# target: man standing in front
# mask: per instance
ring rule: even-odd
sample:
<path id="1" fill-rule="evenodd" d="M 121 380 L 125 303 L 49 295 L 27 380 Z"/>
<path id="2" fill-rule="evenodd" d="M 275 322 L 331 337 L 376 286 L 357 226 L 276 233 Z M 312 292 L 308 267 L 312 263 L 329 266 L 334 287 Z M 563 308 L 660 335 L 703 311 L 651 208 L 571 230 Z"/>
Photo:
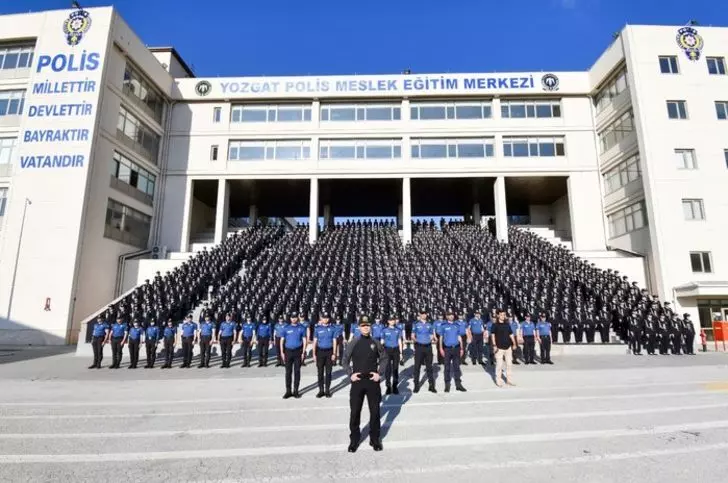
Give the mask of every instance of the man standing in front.
<path id="1" fill-rule="evenodd" d="M 476 364 L 485 365 L 485 362 L 483 358 L 484 338 L 485 327 L 484 322 L 481 317 L 481 313 L 479 309 L 476 309 L 473 319 L 469 320 L 468 328 L 472 342 L 470 346 L 471 352 L 471 359 L 474 366 Z"/>
<path id="2" fill-rule="evenodd" d="M 283 355 L 283 361 L 285 365 L 285 379 L 286 391 L 283 398 L 288 399 L 292 397 L 299 398 L 301 397 L 299 390 L 301 374 L 301 366 L 305 357 L 308 339 L 306 329 L 299 322 L 296 311 L 290 314 L 290 324 L 283 329 L 280 344 L 278 348 Z M 293 392 L 292 389 L 292 381 L 293 383 Z"/>
<path id="3" fill-rule="evenodd" d="M 515 385 L 512 381 L 512 351 L 516 344 L 515 338 L 510 325 L 505 322 L 505 311 L 499 310 L 497 314 L 497 321 L 493 324 L 491 336 L 491 342 L 494 348 L 494 355 L 496 360 L 495 381 L 498 387 L 503 387 L 502 377 L 503 365 L 505 362 L 507 384 L 511 386 Z"/>
<path id="4" fill-rule="evenodd" d="M 351 380 L 350 401 L 350 443 L 348 447 L 349 452 L 354 453 L 358 448 L 361 436 L 360 427 L 362 406 L 366 396 L 370 415 L 369 427 L 370 431 L 370 444 L 376 452 L 383 449 L 380 437 L 380 415 L 381 389 L 379 384 L 387 365 L 388 358 L 382 344 L 371 336 L 371 326 L 368 318 L 363 317 L 359 325 L 361 335 L 356 337 L 347 345 L 344 356 L 343 364 Z"/>
<path id="5" fill-rule="evenodd" d="M 415 344 L 414 369 L 414 385 L 413 392 L 418 393 L 420 389 L 420 370 L 423 363 L 425 364 L 426 373 L 429 384 L 428 391 L 436 393 L 435 383 L 432 362 L 432 344 L 435 339 L 432 325 L 427 322 L 427 311 L 421 308 L 418 322 L 413 326 L 412 333 L 412 339 Z"/>
<path id="6" fill-rule="evenodd" d="M 331 394 L 330 390 L 332 374 L 332 366 L 335 359 L 336 343 L 336 330 L 333 326 L 329 325 L 329 314 L 325 312 L 321 314 L 319 325 L 314 326 L 313 353 L 314 361 L 317 368 L 317 372 L 319 392 L 315 397 L 320 398 L 325 396 L 330 398 Z"/>
<path id="7" fill-rule="evenodd" d="M 461 382 L 461 375 L 460 360 L 464 353 L 463 343 L 460 335 L 461 329 L 459 325 L 454 321 L 455 315 L 453 311 L 449 309 L 446 315 L 447 321 L 440 326 L 440 336 L 438 344 L 438 350 L 444 361 L 445 392 L 450 392 L 450 387 L 451 377 L 455 380 L 456 389 L 462 392 L 466 391 Z"/>
<path id="8" fill-rule="evenodd" d="M 191 366 L 193 355 L 193 348 L 197 341 L 198 335 L 197 324 L 193 322 L 193 318 L 192 314 L 189 314 L 181 325 L 180 327 L 181 331 L 181 340 L 183 352 L 183 363 L 179 368 L 190 368 Z"/>
<path id="9" fill-rule="evenodd" d="M 382 330 L 382 341 L 388 356 L 388 363 L 386 367 L 386 394 L 399 394 L 398 388 L 399 378 L 399 363 L 403 348 L 402 330 L 396 324 L 396 316 L 392 313 L 388 319 L 388 326 Z"/>

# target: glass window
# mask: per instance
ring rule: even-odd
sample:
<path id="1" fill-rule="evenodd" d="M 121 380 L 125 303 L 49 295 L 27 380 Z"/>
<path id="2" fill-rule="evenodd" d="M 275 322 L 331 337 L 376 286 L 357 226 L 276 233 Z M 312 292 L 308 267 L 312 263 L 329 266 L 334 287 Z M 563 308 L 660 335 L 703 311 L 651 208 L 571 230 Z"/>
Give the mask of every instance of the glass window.
<path id="1" fill-rule="evenodd" d="M 673 119 L 687 119 L 686 108 L 686 102 L 681 100 L 679 101 L 667 101 L 668 118 Z"/>
<path id="2" fill-rule="evenodd" d="M 10 164 L 17 144 L 17 139 L 14 137 L 10 137 L 6 138 L 0 138 L 0 165 L 5 164 Z"/>
<path id="3" fill-rule="evenodd" d="M 682 203 L 685 220 L 691 221 L 692 220 L 705 220 L 703 205 L 703 200 L 699 199 L 683 199 Z"/>
<path id="4" fill-rule="evenodd" d="M 25 44 L 5 45 L 0 47 L 0 70 L 6 70 L 28 68 L 31 66 L 34 48 L 34 46 Z"/>
<path id="5" fill-rule="evenodd" d="M 117 125 L 117 134 L 126 138 L 128 145 L 138 153 L 149 159 L 153 164 L 157 164 L 157 159 L 159 148 L 160 136 L 149 127 L 121 106 L 119 113 Z"/>
<path id="6" fill-rule="evenodd" d="M 400 120 L 401 116 L 401 109 L 400 104 L 321 104 L 321 121 L 332 121 L 336 122 L 347 121 L 385 121 Z"/>
<path id="7" fill-rule="evenodd" d="M 0 188 L 0 217 L 4 216 L 6 209 L 8 197 L 8 188 Z"/>
<path id="8" fill-rule="evenodd" d="M 616 237 L 647 226 L 647 221 L 644 209 L 644 202 L 641 201 L 608 215 L 608 221 L 611 237 Z"/>
<path id="9" fill-rule="evenodd" d="M 134 104 L 140 107 L 161 125 L 163 120 L 164 108 L 166 101 L 160 91 L 133 65 L 127 60 L 122 83 L 123 91 Z"/>
<path id="10" fill-rule="evenodd" d="M 634 129 L 633 111 L 630 109 L 615 120 L 599 133 L 600 146 L 602 154 L 617 144 L 623 139 L 629 136 L 633 133 Z"/>
<path id="11" fill-rule="evenodd" d="M 23 107 L 25 94 L 25 90 L 7 90 L 3 91 L 0 91 L 0 116 L 21 115 L 23 111 Z"/>
<path id="12" fill-rule="evenodd" d="M 412 139 L 412 158 L 481 158 L 493 156 L 493 138 L 460 138 L 438 139 L 423 138 L 421 139 Z"/>
<path id="13" fill-rule="evenodd" d="M 269 105 L 261 104 L 250 104 L 246 105 L 233 105 L 231 108 L 231 122 L 235 123 L 242 122 L 302 122 L 311 120 L 311 109 L 310 105 L 304 104 L 273 104 Z"/>
<path id="14" fill-rule="evenodd" d="M 450 102 L 446 103 L 430 102 L 411 102 L 411 120 L 459 120 L 488 119 L 492 117 L 492 106 L 491 101 L 481 101 L 477 102 L 470 101 L 466 102 Z"/>
<path id="15" fill-rule="evenodd" d="M 728 119 L 728 102 L 724 101 L 716 101 L 715 106 L 717 117 L 720 120 L 724 120 Z"/>
<path id="16" fill-rule="evenodd" d="M 501 116 L 504 118 L 544 118 L 561 117 L 561 109 L 559 100 L 552 100 L 548 101 L 538 100 L 501 100 Z"/>
<path id="17" fill-rule="evenodd" d="M 695 152 L 693 149 L 675 149 L 675 156 L 676 164 L 678 169 L 683 169 L 692 170 L 697 169 L 697 165 L 696 161 Z"/>
<path id="18" fill-rule="evenodd" d="M 401 157 L 401 140 L 395 139 L 337 139 L 333 140 L 320 140 L 320 159 L 396 159 Z"/>
<path id="19" fill-rule="evenodd" d="M 220 123 L 221 121 L 221 107 L 214 107 L 213 110 L 213 123 Z"/>
<path id="20" fill-rule="evenodd" d="M 710 252 L 690 252 L 690 259 L 692 271 L 698 273 L 711 273 L 712 271 L 711 255 Z"/>
<path id="21" fill-rule="evenodd" d="M 286 160 L 310 159 L 310 140 L 272 140 L 260 141 L 254 140 L 252 141 L 231 141 L 229 147 L 228 156 L 229 160 L 237 161 Z"/>
<path id="22" fill-rule="evenodd" d="M 675 56 L 660 56 L 659 59 L 660 71 L 664 74 L 679 74 L 678 70 L 677 57 Z"/>
<path id="23" fill-rule="evenodd" d="M 596 111 L 598 113 L 603 110 L 606 106 L 610 105 L 613 99 L 628 89 L 627 81 L 626 77 L 627 73 L 625 68 L 623 68 L 608 81 L 604 85 L 598 92 L 595 98 Z"/>
<path id="24" fill-rule="evenodd" d="M 542 157 L 565 156 L 564 139 L 560 137 L 554 138 L 512 138 L 504 137 L 503 142 L 504 156 L 509 157 Z"/>
<path id="25" fill-rule="evenodd" d="M 151 205 L 157 176 L 142 168 L 130 159 L 115 150 L 111 164 L 111 176 L 126 184 L 135 188 L 143 194 L 149 195 L 149 200 L 143 199 L 143 201 Z"/>
<path id="26" fill-rule="evenodd" d="M 118 241 L 122 243 L 142 248 L 147 246 L 151 224 L 151 216 L 148 215 L 122 204 L 110 198 L 107 205 L 106 220 L 104 232 L 104 237 Z"/>
<path id="27" fill-rule="evenodd" d="M 418 119 L 423 120 L 431 120 L 446 119 L 446 111 L 445 106 L 423 106 L 419 108 L 419 115 Z"/>
<path id="28" fill-rule="evenodd" d="M 714 75 L 726 75 L 725 59 L 722 57 L 706 57 L 709 73 L 709 74 Z"/>
<path id="29" fill-rule="evenodd" d="M 724 157 L 726 165 L 726 168 L 728 168 L 728 149 L 724 149 Z"/>
<path id="30" fill-rule="evenodd" d="M 211 148 L 211 153 L 210 158 L 212 161 L 216 161 L 218 158 L 219 145 L 212 145 Z"/>

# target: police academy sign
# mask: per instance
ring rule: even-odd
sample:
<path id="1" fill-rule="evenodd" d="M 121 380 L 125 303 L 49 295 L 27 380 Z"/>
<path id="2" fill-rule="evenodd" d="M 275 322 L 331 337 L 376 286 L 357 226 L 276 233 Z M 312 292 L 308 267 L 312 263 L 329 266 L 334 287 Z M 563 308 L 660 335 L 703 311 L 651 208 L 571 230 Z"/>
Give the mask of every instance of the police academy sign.
<path id="1" fill-rule="evenodd" d="M 519 76 L 429 76 L 410 76 L 379 78 L 351 78 L 341 77 L 334 80 L 323 78 L 301 79 L 284 78 L 277 80 L 219 80 L 212 84 L 206 80 L 199 81 L 195 87 L 195 93 L 199 96 L 206 96 L 215 91 L 215 95 L 259 95 L 274 96 L 280 94 L 298 94 L 310 96 L 340 94 L 365 93 L 418 94 L 454 91 L 477 92 L 485 92 L 495 90 L 522 90 L 535 89 L 539 83 L 543 91 L 556 91 L 559 87 L 559 80 L 556 75 L 549 73 L 543 75 L 539 81 L 535 80 L 533 75 Z"/>

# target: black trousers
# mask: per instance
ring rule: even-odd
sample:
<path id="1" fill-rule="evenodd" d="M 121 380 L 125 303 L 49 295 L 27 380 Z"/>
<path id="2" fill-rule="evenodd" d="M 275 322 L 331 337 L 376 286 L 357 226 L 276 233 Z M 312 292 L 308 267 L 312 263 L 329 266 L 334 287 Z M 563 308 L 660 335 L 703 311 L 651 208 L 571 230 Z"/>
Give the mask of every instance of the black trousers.
<path id="1" fill-rule="evenodd" d="M 535 335 L 529 335 L 531 336 L 525 335 L 527 336 L 523 336 L 524 343 L 523 350 L 524 361 L 527 363 L 535 363 Z"/>
<path id="2" fill-rule="evenodd" d="M 472 333 L 472 341 L 470 345 L 471 360 L 474 363 L 478 362 L 479 363 L 483 362 L 484 333 L 478 334 Z"/>
<path id="3" fill-rule="evenodd" d="M 323 392 L 324 390 L 329 391 L 331 385 L 333 361 L 332 362 L 333 348 L 328 349 L 318 348 L 316 350 L 316 360 L 319 391 Z"/>
<path id="4" fill-rule="evenodd" d="M 657 335 L 654 330 L 646 331 L 646 348 L 647 352 L 651 355 L 655 353 L 657 342 Z"/>
<path id="5" fill-rule="evenodd" d="M 414 370 L 414 383 L 417 388 L 420 384 L 420 367 L 424 361 L 427 378 L 430 385 L 434 385 L 433 360 L 431 344 L 423 344 L 417 343 L 415 347 Z"/>
<path id="6" fill-rule="evenodd" d="M 190 366 L 192 361 L 193 351 L 193 345 L 194 337 L 182 337 L 183 362 L 183 366 Z"/>
<path id="7" fill-rule="evenodd" d="M 169 367 L 173 363 L 175 352 L 174 346 L 175 346 L 175 338 L 164 338 L 164 347 L 165 365 Z"/>
<path id="8" fill-rule="evenodd" d="M 464 336 L 460 336 L 461 342 L 461 344 L 464 350 L 462 360 L 466 362 L 468 352 L 469 344 L 467 340 L 467 335 L 462 335 Z"/>
<path id="9" fill-rule="evenodd" d="M 570 343 L 571 341 L 571 328 L 569 327 L 563 327 L 561 328 L 561 332 L 562 338 L 564 343 Z"/>
<path id="10" fill-rule="evenodd" d="M 249 364 L 252 358 L 252 338 L 242 337 L 243 362 L 243 366 Z"/>
<path id="11" fill-rule="evenodd" d="M 609 328 L 607 325 L 606 327 L 602 327 L 600 330 L 601 340 L 602 343 L 608 343 L 609 341 Z"/>
<path id="12" fill-rule="evenodd" d="M 156 359 L 157 351 L 157 340 L 147 340 L 145 344 L 146 346 L 146 358 L 148 367 L 153 367 L 155 363 Z"/>
<path id="13" fill-rule="evenodd" d="M 302 353 L 303 348 L 300 347 L 296 349 L 285 349 L 285 378 L 286 392 L 291 392 L 292 384 L 293 381 L 293 391 L 296 392 L 299 390 L 301 375 Z"/>
<path id="14" fill-rule="evenodd" d="M 676 355 L 681 355 L 682 335 L 680 332 L 674 332 L 673 335 L 673 342 L 672 353 Z"/>
<path id="15" fill-rule="evenodd" d="M 128 342 L 128 347 L 130 358 L 130 367 L 136 367 L 138 363 L 140 347 L 140 339 L 132 339 L 130 338 Z"/>
<path id="16" fill-rule="evenodd" d="M 388 356 L 388 362 L 386 368 L 385 376 L 386 386 L 389 388 L 398 386 L 399 380 L 399 371 L 400 351 L 398 346 L 393 348 L 384 348 Z"/>
<path id="17" fill-rule="evenodd" d="M 257 344 L 258 342 L 258 354 L 259 364 L 263 365 L 267 365 L 270 341 L 269 337 L 258 338 Z"/>
<path id="18" fill-rule="evenodd" d="M 378 383 L 368 379 L 363 379 L 351 383 L 350 396 L 350 441 L 355 444 L 359 443 L 361 436 L 360 428 L 362 407 L 365 397 L 367 400 L 370 415 L 369 428 L 370 432 L 369 436 L 371 442 L 378 442 L 380 439 L 380 417 L 381 389 Z"/>
<path id="19" fill-rule="evenodd" d="M 634 354 L 638 354 L 641 352 L 642 340 L 642 335 L 641 331 L 637 330 L 630 330 L 629 335 L 630 336 L 629 341 L 629 346 L 631 350 L 632 350 Z"/>
<path id="20" fill-rule="evenodd" d="M 457 346 L 449 347 L 444 347 L 444 378 L 446 386 L 450 384 L 451 378 L 455 380 L 458 385 L 461 381 L 460 355 L 461 345 Z"/>
<path id="21" fill-rule="evenodd" d="M 695 334 L 692 332 L 687 332 L 685 335 L 685 353 L 691 355 L 695 354 L 694 353 L 694 342 Z"/>
<path id="22" fill-rule="evenodd" d="M 589 343 L 593 343 L 595 339 L 595 329 L 593 328 L 586 328 L 585 330 L 586 338 L 586 342 Z"/>
<path id="23" fill-rule="evenodd" d="M 517 363 L 518 359 L 519 349 L 519 347 L 517 339 L 515 345 L 512 349 L 512 361 L 513 363 Z"/>
<path id="24" fill-rule="evenodd" d="M 280 345 L 281 337 L 275 336 L 274 338 L 274 342 L 276 353 L 276 358 L 277 364 L 283 364 L 283 362 L 282 353 L 280 349 Z"/>
<path id="25" fill-rule="evenodd" d="M 661 335 L 660 340 L 660 354 L 667 354 L 670 344 L 670 337 L 668 333 L 664 331 Z"/>
<path id="26" fill-rule="evenodd" d="M 575 327 L 574 328 L 574 334 L 575 342 L 580 344 L 583 340 L 583 331 L 584 333 L 583 327 L 577 326 Z"/>
<path id="27" fill-rule="evenodd" d="M 211 355 L 211 336 L 201 336 L 199 345 L 200 347 L 200 366 L 209 366 Z"/>
<path id="28" fill-rule="evenodd" d="M 540 357 L 542 363 L 550 361 L 551 339 L 550 335 L 540 336 Z"/>
<path id="29" fill-rule="evenodd" d="M 92 345 L 94 357 L 94 365 L 98 367 L 100 366 L 103 358 L 103 351 L 105 336 L 97 336 L 92 338 Z"/>
<path id="30" fill-rule="evenodd" d="M 438 349 L 437 351 L 437 363 L 440 365 L 444 363 L 444 359 L 442 355 L 440 353 Z M 438 347 L 439 349 L 440 344 L 441 336 L 437 335 L 436 336 L 436 347 Z"/>
<path id="31" fill-rule="evenodd" d="M 341 364 L 343 359 L 344 345 L 344 341 L 343 336 L 339 336 L 336 340 L 337 340 L 336 353 L 336 362 L 340 364 Z"/>
<path id="32" fill-rule="evenodd" d="M 112 367 L 118 367 L 121 363 L 123 355 L 122 346 L 123 337 L 116 337 L 111 339 L 112 355 Z"/>
<path id="33" fill-rule="evenodd" d="M 230 365 L 232 358 L 232 335 L 227 337 L 221 337 L 220 340 L 222 363 L 224 367 Z"/>

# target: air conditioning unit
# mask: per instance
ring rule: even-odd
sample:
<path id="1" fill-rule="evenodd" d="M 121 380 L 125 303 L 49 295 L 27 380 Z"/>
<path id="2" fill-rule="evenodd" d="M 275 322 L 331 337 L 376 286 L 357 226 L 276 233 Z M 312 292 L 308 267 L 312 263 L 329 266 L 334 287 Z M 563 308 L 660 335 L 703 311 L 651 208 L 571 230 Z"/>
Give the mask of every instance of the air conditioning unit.
<path id="1" fill-rule="evenodd" d="M 152 254 L 151 258 L 154 259 L 166 259 L 167 255 L 167 247 L 165 246 L 154 246 L 152 249 Z"/>

